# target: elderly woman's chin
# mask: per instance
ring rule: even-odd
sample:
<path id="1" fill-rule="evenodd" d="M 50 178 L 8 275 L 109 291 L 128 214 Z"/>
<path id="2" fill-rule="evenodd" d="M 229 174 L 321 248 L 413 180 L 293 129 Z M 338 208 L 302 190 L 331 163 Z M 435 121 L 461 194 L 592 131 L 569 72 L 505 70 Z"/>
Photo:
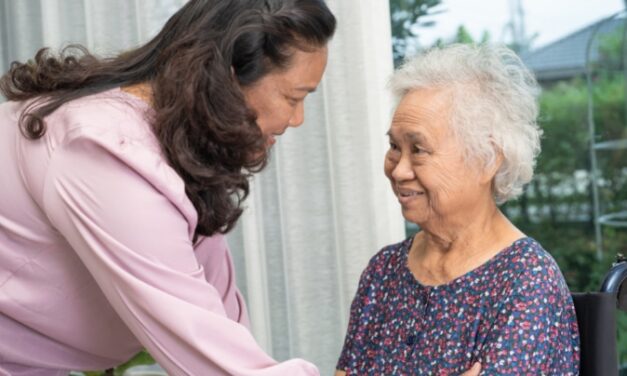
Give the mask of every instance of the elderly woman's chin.
<path id="1" fill-rule="evenodd" d="M 421 197 L 414 200 L 414 202 L 405 204 L 401 203 L 401 211 L 403 216 L 406 221 L 416 224 L 422 228 L 428 220 L 429 214 L 429 210 L 427 209 L 427 205 L 416 202 L 419 200 L 427 201 L 425 197 Z"/>

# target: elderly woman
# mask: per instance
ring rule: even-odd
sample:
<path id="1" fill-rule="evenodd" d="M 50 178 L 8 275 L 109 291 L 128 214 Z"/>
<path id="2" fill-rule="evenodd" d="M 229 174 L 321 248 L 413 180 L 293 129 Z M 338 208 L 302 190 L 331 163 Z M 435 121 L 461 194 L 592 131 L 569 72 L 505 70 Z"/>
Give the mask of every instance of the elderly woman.
<path id="1" fill-rule="evenodd" d="M 421 231 L 402 242 L 385 247 L 373 257 L 362 275 L 352 307 L 350 321 L 342 353 L 337 366 L 338 375 L 457 375 L 480 363 L 482 375 L 517 375 L 524 374 L 577 375 L 579 359 L 579 339 L 574 307 L 565 281 L 553 258 L 533 239 L 514 226 L 499 209 L 498 205 L 517 197 L 532 177 L 534 161 L 539 152 L 541 132 L 536 123 L 538 87 L 533 77 L 513 52 L 503 47 L 454 45 L 430 51 L 408 62 L 393 77 L 391 86 L 400 99 L 389 130 L 389 149 L 385 158 L 385 171 L 406 220 L 418 224 Z"/>

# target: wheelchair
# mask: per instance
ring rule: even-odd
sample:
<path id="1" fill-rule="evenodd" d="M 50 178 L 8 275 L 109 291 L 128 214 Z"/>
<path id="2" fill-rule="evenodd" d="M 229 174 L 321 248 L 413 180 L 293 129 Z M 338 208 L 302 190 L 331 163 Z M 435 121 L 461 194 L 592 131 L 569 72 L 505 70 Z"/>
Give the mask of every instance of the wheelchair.
<path id="1" fill-rule="evenodd" d="M 618 366 L 616 336 L 617 331 L 616 322 L 616 310 L 627 311 L 627 285 L 625 281 L 627 277 L 627 258 L 619 254 L 616 261 L 606 275 L 599 292 L 572 293 L 580 334 L 580 376 L 619 376 Z"/>

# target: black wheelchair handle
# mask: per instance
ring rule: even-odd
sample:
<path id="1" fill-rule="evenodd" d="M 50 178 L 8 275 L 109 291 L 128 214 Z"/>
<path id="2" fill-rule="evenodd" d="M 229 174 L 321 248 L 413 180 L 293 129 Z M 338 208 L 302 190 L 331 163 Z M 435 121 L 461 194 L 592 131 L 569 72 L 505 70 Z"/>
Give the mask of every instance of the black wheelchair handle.
<path id="1" fill-rule="evenodd" d="M 601 292 L 611 292 L 617 294 L 619 293 L 621 285 L 627 278 L 627 261 L 622 261 L 617 263 L 610 269 L 606 275 L 601 288 Z"/>

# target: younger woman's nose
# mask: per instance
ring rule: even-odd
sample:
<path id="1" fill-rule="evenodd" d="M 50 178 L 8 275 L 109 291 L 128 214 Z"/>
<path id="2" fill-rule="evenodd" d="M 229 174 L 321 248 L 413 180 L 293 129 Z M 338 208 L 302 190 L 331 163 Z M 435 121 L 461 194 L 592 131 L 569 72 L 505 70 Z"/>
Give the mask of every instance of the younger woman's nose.
<path id="1" fill-rule="evenodd" d="M 293 112 L 288 124 L 291 127 L 297 127 L 301 125 L 304 121 L 304 103 L 305 102 L 301 101 L 296 105 L 296 107 Z"/>

